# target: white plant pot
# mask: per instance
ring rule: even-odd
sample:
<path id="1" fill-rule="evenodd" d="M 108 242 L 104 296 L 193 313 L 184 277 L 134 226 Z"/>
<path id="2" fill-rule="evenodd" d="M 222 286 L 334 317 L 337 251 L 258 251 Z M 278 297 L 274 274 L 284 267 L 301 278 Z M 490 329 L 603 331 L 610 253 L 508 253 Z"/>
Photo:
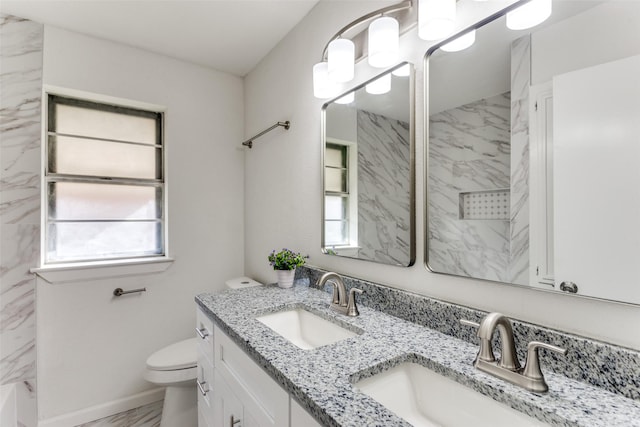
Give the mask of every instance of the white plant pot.
<path id="1" fill-rule="evenodd" d="M 293 285 L 295 273 L 295 269 L 291 270 L 276 270 L 278 287 L 283 288 L 291 288 Z"/>

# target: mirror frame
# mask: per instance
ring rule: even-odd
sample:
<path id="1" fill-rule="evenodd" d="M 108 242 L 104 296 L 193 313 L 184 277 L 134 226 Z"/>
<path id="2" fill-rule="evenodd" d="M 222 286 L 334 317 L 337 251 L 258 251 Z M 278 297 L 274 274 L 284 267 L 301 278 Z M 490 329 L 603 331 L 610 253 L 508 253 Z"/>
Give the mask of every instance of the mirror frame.
<path id="1" fill-rule="evenodd" d="M 321 109 L 321 202 L 321 250 L 323 254 L 337 256 L 344 258 L 371 262 L 386 265 L 405 267 L 409 267 L 415 264 L 416 256 L 416 191 L 415 138 L 415 68 L 412 63 L 405 61 L 385 70 L 364 82 L 344 92 L 324 103 Z M 409 204 L 410 215 L 409 222 L 410 225 L 409 260 L 408 264 L 391 264 L 383 263 L 373 260 L 351 256 L 331 254 L 327 249 L 325 243 L 325 162 L 326 140 L 326 110 L 328 106 L 347 94 L 364 88 L 368 84 L 382 76 L 408 65 L 410 69 L 409 80 L 409 107 L 410 112 L 409 123 L 410 144 L 409 171 L 410 169 L 409 178 L 410 184 L 409 193 L 410 197 Z"/>
<path id="2" fill-rule="evenodd" d="M 639 305 L 634 303 L 598 297 L 577 293 L 562 292 L 555 288 L 550 289 L 521 284 L 479 278 L 433 270 L 429 264 L 429 211 L 428 207 L 430 198 L 428 188 L 429 166 L 429 127 L 430 123 L 429 108 L 429 61 L 432 54 L 443 46 L 470 31 L 478 29 L 504 16 L 511 11 L 530 1 L 531 0 L 521 0 L 512 4 L 443 40 L 429 48 L 423 58 L 423 92 L 424 96 L 423 103 L 423 121 L 424 177 L 423 181 L 424 191 L 424 266 L 430 273 L 463 278 L 483 282 L 512 286 L 518 288 L 548 293 L 553 295 L 607 302 L 625 306 L 637 307 Z"/>

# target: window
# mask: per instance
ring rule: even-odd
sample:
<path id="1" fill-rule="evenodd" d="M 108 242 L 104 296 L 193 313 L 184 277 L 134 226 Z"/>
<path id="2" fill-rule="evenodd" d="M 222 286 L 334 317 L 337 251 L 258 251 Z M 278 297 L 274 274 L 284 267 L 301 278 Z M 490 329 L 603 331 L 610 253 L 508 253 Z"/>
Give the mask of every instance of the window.
<path id="1" fill-rule="evenodd" d="M 339 144 L 327 143 L 325 154 L 325 246 L 346 246 L 350 244 L 350 203 L 350 186 L 348 146 Z"/>
<path id="2" fill-rule="evenodd" d="M 165 255 L 164 207 L 163 132 L 163 113 L 100 103 L 49 94 L 48 98 L 45 167 L 46 202 L 45 207 L 45 248 L 43 256 L 45 264 L 87 261 L 125 259 Z"/>

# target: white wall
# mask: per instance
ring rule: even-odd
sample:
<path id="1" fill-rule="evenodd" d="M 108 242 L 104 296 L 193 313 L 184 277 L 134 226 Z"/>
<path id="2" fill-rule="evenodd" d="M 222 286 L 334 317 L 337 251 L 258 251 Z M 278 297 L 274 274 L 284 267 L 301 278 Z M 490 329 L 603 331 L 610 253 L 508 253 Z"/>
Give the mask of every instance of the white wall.
<path id="1" fill-rule="evenodd" d="M 193 335 L 195 320 L 194 297 L 197 293 L 222 289 L 225 279 L 243 274 L 243 155 L 240 145 L 243 134 L 243 90 L 240 78 L 126 46 L 50 27 L 45 27 L 44 66 L 44 84 L 165 106 L 170 256 L 176 260 L 165 273 L 114 279 L 105 279 L 52 285 L 38 278 L 37 291 L 39 417 L 43 419 L 131 396 L 153 387 L 141 378 L 146 358 L 158 348 Z M 116 299 L 111 295 L 116 286 L 126 289 L 146 287 L 148 292 Z"/>
<path id="2" fill-rule="evenodd" d="M 610 1 L 549 27 L 533 33 L 532 38 L 532 85 L 548 82 L 556 75 L 628 57 L 640 53 L 640 32 L 638 28 L 640 21 L 640 7 L 629 7 L 629 3 L 622 1 Z M 636 37 L 627 37 L 633 33 Z"/>
<path id="3" fill-rule="evenodd" d="M 417 263 L 408 269 L 320 254 L 321 211 L 320 110 L 324 101 L 313 98 L 311 69 L 314 63 L 318 62 L 325 43 L 338 29 L 352 20 L 376 8 L 373 2 L 321 1 L 307 16 L 245 79 L 245 134 L 250 134 L 279 120 L 289 119 L 293 123 L 289 131 L 269 134 L 245 156 L 245 273 L 261 281 L 274 281 L 275 277 L 265 258 L 272 249 L 285 246 L 310 254 L 309 264 L 429 296 L 486 310 L 500 311 L 512 317 L 634 348 L 640 349 L 640 328 L 630 328 L 640 317 L 640 307 L 580 298 L 513 286 L 430 273 L 424 265 L 424 137 L 423 55 L 430 45 L 417 39 L 416 30 L 411 30 L 402 37 L 403 58 L 416 65 L 416 113 Z M 460 29 L 503 7 L 506 3 L 461 1 L 459 5 Z M 373 74 L 362 61 L 357 68 L 355 86 Z"/>

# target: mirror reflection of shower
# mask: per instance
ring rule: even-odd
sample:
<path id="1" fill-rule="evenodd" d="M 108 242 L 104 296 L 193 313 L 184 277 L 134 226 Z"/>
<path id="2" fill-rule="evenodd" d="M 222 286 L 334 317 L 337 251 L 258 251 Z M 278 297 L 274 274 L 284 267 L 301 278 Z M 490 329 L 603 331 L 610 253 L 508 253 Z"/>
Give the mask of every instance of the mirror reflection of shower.
<path id="1" fill-rule="evenodd" d="M 633 120 L 624 119 L 640 113 L 635 105 L 640 48 L 636 31 L 640 23 L 640 4 L 636 2 L 554 1 L 552 14 L 545 22 L 529 30 L 510 30 L 502 16 L 477 29 L 474 44 L 461 51 L 430 50 L 424 62 L 429 76 L 428 88 L 427 243 L 426 257 L 429 268 L 435 272 L 490 280 L 636 304 L 640 303 L 637 272 L 631 271 L 637 257 L 640 231 L 637 221 L 627 220 L 627 213 L 640 210 L 640 195 L 632 186 L 638 182 L 637 165 L 624 166 L 627 159 L 637 159 L 640 155 L 632 142 L 640 130 Z M 572 135 L 581 135 L 579 143 Z"/>
<path id="2" fill-rule="evenodd" d="M 405 63 L 399 65 L 324 106 L 324 186 L 323 251 L 328 254 L 372 261 L 387 264 L 407 266 L 412 264 L 415 258 L 414 225 L 413 150 L 413 116 L 412 75 L 410 65 Z"/>

